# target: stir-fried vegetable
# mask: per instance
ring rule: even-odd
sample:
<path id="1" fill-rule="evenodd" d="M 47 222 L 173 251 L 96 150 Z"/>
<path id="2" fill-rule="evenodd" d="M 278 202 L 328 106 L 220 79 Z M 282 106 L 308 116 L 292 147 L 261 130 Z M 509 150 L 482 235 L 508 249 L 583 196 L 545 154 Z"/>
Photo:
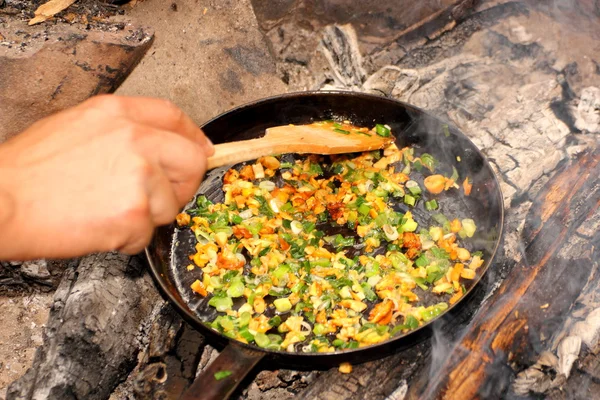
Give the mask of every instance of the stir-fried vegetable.
<path id="1" fill-rule="evenodd" d="M 432 196 L 457 188 L 458 173 L 454 170 L 450 178 L 435 172 L 439 163 L 429 154 L 416 155 L 413 148 L 398 149 L 394 144 L 384 150 L 352 155 L 332 156 L 330 164 L 315 156 L 292 161 L 288 158 L 265 157 L 238 169 L 230 169 L 223 178 L 224 203 L 214 204 L 202 195 L 197 198 L 196 207 L 177 217 L 178 225 L 192 230 L 197 240 L 196 251 L 188 270 L 201 269 L 203 275 L 190 286 L 198 296 L 210 297 L 208 304 L 220 313 L 209 326 L 229 337 L 267 349 L 314 352 L 328 352 L 359 347 L 382 342 L 395 335 L 413 330 L 436 317 L 466 294 L 461 281 L 475 279 L 477 269 L 483 265 L 482 253 L 472 253 L 458 242 L 475 236 L 476 226 L 472 219 L 449 218 L 443 214 L 442 203 Z M 355 127 L 346 122 L 327 121 L 322 123 L 341 133 L 390 136 L 390 126 L 378 124 L 372 129 Z M 431 226 L 423 226 L 412 213 L 421 201 L 426 211 L 434 212 Z M 420 302 L 419 291 L 429 291 L 441 297 L 437 304 L 425 306 Z M 410 176 L 412 169 L 430 174 L 423 180 Z M 327 236 L 333 226 L 338 233 Z"/>

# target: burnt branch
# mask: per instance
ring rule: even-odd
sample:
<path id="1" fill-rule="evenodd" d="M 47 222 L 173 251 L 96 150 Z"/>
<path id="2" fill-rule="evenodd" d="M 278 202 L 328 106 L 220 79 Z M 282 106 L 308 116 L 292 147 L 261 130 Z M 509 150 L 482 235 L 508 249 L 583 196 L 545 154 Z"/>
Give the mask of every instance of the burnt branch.
<path id="1" fill-rule="evenodd" d="M 120 381 L 124 379 L 136 363 L 136 357 L 140 346 L 138 337 L 141 326 L 158 297 L 140 259 L 110 253 L 87 256 L 79 265 L 68 268 L 62 281 L 57 290 L 45 333 L 44 344 L 37 350 L 33 365 L 23 377 L 9 386 L 7 399 L 30 399 L 35 398 L 58 399 L 71 398 L 104 399 L 108 397 Z"/>

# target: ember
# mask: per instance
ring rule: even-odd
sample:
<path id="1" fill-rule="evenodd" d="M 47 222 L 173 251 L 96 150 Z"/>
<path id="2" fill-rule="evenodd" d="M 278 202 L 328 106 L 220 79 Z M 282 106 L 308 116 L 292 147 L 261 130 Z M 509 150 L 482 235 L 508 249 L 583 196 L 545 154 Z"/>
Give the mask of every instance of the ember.
<path id="1" fill-rule="evenodd" d="M 170 98 L 200 123 L 236 105 L 283 92 L 312 89 L 339 89 L 380 94 L 413 104 L 451 122 L 466 133 L 491 162 L 500 179 L 506 214 L 504 240 L 493 267 L 466 302 L 437 322 L 425 339 L 376 361 L 318 371 L 264 370 L 243 383 L 232 398 L 256 399 L 293 397 L 329 399 L 486 398 L 543 395 L 553 398 L 591 398 L 600 391 L 600 314 L 598 272 L 600 233 L 600 154 L 597 147 L 600 130 L 600 15 L 595 1 L 407 1 L 291 0 L 279 3 L 261 0 L 180 2 L 152 0 L 124 2 L 86 0 L 58 2 L 66 7 L 28 27 L 42 1 L 0 0 L 0 141 L 47 114 L 80 102 L 92 94 L 107 92 Z M 120 398 L 178 397 L 215 358 L 218 351 L 160 298 L 146 270 L 144 258 L 110 254 L 95 254 L 75 261 L 0 262 L 0 305 L 11 312 L 0 312 L 0 399 L 37 397 Z M 55 297 L 44 330 L 39 305 L 46 306 L 52 291 Z M 465 191 L 478 181 L 456 182 Z M 7 326 L 23 325 L 22 336 Z M 337 214 L 336 204 L 328 204 L 327 213 Z"/>

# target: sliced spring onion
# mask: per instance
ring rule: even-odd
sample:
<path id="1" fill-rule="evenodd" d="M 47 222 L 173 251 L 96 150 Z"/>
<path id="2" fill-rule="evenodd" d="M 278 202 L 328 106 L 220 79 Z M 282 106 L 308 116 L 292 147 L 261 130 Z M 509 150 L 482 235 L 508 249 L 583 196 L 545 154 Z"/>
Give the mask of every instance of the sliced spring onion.
<path id="1" fill-rule="evenodd" d="M 377 135 L 384 137 L 389 137 L 391 132 L 389 127 L 385 125 L 380 124 L 376 124 L 375 129 Z"/>
<path id="2" fill-rule="evenodd" d="M 349 131 L 343 129 L 335 128 L 334 127 L 333 131 L 347 135 L 351 134 L 350 133 Z"/>
<path id="3" fill-rule="evenodd" d="M 213 307 L 218 311 L 220 312 L 224 312 L 232 308 L 233 304 L 232 298 L 228 297 L 213 297 L 209 300 L 208 304 Z"/>
<path id="4" fill-rule="evenodd" d="M 289 299 L 287 298 L 279 298 L 273 301 L 273 303 L 278 312 L 283 313 L 290 311 L 292 307 L 292 305 Z"/>
<path id="5" fill-rule="evenodd" d="M 437 201 L 434 199 L 425 202 L 425 208 L 429 211 L 437 210 L 439 206 Z"/>
<path id="6" fill-rule="evenodd" d="M 419 185 L 416 181 L 412 180 L 410 180 L 405 183 L 405 185 L 406 187 L 413 196 L 417 196 L 421 194 L 423 192 L 422 191 Z"/>
<path id="7" fill-rule="evenodd" d="M 297 235 L 303 231 L 303 227 L 301 223 L 298 221 L 293 221 L 290 223 L 290 227 L 292 231 L 295 235 Z"/>
<path id="8" fill-rule="evenodd" d="M 415 206 L 416 202 L 416 198 L 411 195 L 407 194 L 406 194 L 403 199 L 404 203 L 410 206 Z"/>
<path id="9" fill-rule="evenodd" d="M 266 180 L 259 183 L 259 188 L 265 190 L 269 191 L 269 192 L 274 190 L 276 187 L 275 183 L 271 181 Z"/>
<path id="10" fill-rule="evenodd" d="M 266 334 L 259 332 L 254 335 L 254 340 L 257 345 L 262 348 L 263 348 L 267 347 L 270 343 L 270 339 L 269 338 Z"/>
<path id="11" fill-rule="evenodd" d="M 476 231 L 476 226 L 474 220 L 470 219 L 464 219 L 460 222 L 462 223 L 462 227 L 466 236 L 470 238 L 471 236 L 472 238 Z"/>
<path id="12" fill-rule="evenodd" d="M 388 241 L 393 241 L 399 238 L 399 234 L 396 228 L 388 224 L 384 224 L 386 225 L 383 225 L 383 230 Z"/>
<path id="13" fill-rule="evenodd" d="M 245 287 L 241 280 L 242 279 L 239 279 L 230 284 L 229 288 L 227 290 L 227 295 L 230 297 L 235 298 L 240 297 L 243 295 Z"/>

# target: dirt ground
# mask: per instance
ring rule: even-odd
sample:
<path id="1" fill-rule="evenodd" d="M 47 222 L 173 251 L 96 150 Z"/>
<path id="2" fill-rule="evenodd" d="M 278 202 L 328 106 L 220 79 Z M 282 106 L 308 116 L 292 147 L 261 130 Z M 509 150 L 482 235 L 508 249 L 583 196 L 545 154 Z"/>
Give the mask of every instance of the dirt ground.
<path id="1" fill-rule="evenodd" d="M 31 295 L 20 297 L 0 297 L 0 399 L 4 400 L 7 387 L 11 382 L 22 375 L 31 364 L 36 349 L 42 342 L 42 330 L 47 320 L 52 300 L 53 293 L 36 293 Z"/>

